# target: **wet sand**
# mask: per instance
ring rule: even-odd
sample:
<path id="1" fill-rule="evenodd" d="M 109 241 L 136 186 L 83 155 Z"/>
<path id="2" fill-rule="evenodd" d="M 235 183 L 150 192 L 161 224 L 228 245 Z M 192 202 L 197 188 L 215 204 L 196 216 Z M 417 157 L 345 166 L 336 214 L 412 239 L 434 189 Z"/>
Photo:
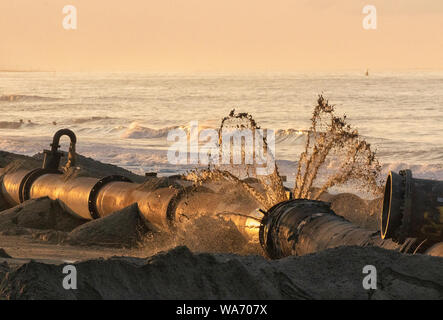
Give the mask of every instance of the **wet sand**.
<path id="1" fill-rule="evenodd" d="M 0 263 L 7 261 L 10 265 L 21 265 L 29 262 L 33 260 L 45 263 L 56 264 L 62 264 L 68 262 L 76 262 L 90 259 L 107 258 L 114 256 L 133 255 L 137 252 L 133 250 L 129 251 L 127 250 L 102 247 L 87 247 L 67 245 L 59 245 L 37 240 L 23 236 L 8 236 L 0 235 L 0 248 L 2 248 L 14 259 L 7 259 L 0 257 Z"/>
<path id="2" fill-rule="evenodd" d="M 32 256 L 49 259 L 41 262 L 35 261 L 28 262 L 23 259 L 0 259 L 0 299 L 208 299 L 402 299 L 443 299 L 443 285 L 442 258 L 419 255 L 406 255 L 373 247 L 340 247 L 301 257 L 289 257 L 275 261 L 270 261 L 258 256 L 242 256 L 231 254 L 192 253 L 185 247 L 179 247 L 144 259 L 131 257 L 116 257 L 105 259 L 90 259 L 97 256 L 109 256 L 122 252 L 68 247 L 62 253 L 53 246 L 37 245 L 18 239 L 12 239 L 5 242 L 9 249 L 17 249 L 16 256 Z M 64 290 L 61 284 L 64 276 L 62 270 L 64 265 L 56 265 L 68 256 L 86 260 L 75 264 L 79 277 L 78 290 Z M 362 272 L 364 265 L 375 265 L 378 273 L 377 290 L 365 290 L 362 285 L 363 276 Z M 18 240 L 20 245 L 26 245 L 28 249 L 18 249 L 18 245 L 8 242 Z"/>

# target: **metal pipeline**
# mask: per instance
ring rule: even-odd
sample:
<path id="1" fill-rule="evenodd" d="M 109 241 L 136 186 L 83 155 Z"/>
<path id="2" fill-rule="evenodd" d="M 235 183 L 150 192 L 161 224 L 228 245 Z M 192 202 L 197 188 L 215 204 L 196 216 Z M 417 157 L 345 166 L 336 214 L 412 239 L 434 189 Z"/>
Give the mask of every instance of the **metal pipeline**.
<path id="1" fill-rule="evenodd" d="M 230 221 L 234 223 L 240 233 L 249 241 L 259 243 L 259 236 L 261 224 L 262 219 L 263 215 L 259 215 L 259 211 L 257 210 L 252 212 L 248 215 L 230 212 L 221 212 L 216 215 L 226 221 Z"/>
<path id="2" fill-rule="evenodd" d="M 291 255 L 303 255 L 334 247 L 347 245 L 368 246 L 377 246 L 403 252 L 414 252 L 421 248 L 416 239 L 410 239 L 405 236 L 419 236 L 441 240 L 443 218 L 442 199 L 443 182 L 413 179 L 410 173 L 406 172 L 402 175 L 390 174 L 385 190 L 385 200 L 382 216 L 382 237 L 386 238 L 401 226 L 410 226 L 406 229 L 402 229 L 403 243 L 399 244 L 390 240 L 381 238 L 380 234 L 357 227 L 332 211 L 328 203 L 302 199 L 290 200 L 277 204 L 262 216 L 258 213 L 255 201 L 234 201 L 221 192 L 217 193 L 203 187 L 197 188 L 184 184 L 173 183 L 154 188 L 144 184 L 137 184 L 122 176 L 109 176 L 102 179 L 64 175 L 59 169 L 62 153 L 58 151 L 60 138 L 66 134 L 71 140 L 68 162 L 63 171 L 68 172 L 75 164 L 75 151 L 76 137 L 72 131 L 65 129 L 56 133 L 50 150 L 44 150 L 44 163 L 42 168 L 33 170 L 18 170 L 1 172 L 0 189 L 3 199 L 13 206 L 30 199 L 45 197 L 59 199 L 68 211 L 87 219 L 95 219 L 106 216 L 137 202 L 141 214 L 155 226 L 168 231 L 175 223 L 199 214 L 216 214 L 232 221 L 249 240 L 258 239 L 270 258 L 280 258 Z M 412 228 L 411 223 L 420 226 Z"/>
<path id="3" fill-rule="evenodd" d="M 3 172 L 0 186 L 1 192 L 7 202 L 13 207 L 27 200 L 44 197 L 60 200 L 65 209 L 74 214 L 87 219 L 99 219 L 137 202 L 140 211 L 152 224 L 161 229 L 169 229 L 177 221 L 181 222 L 192 215 L 205 214 L 215 214 L 226 210 L 235 212 L 248 213 L 256 209 L 256 205 L 251 201 L 243 204 L 238 201 L 229 201 L 224 194 L 215 193 L 208 189 L 201 187 L 197 188 L 184 184 L 171 183 L 165 187 L 153 188 L 146 185 L 133 183 L 125 177 L 114 175 L 100 179 L 65 175 L 59 169 L 62 153 L 58 151 L 60 138 L 64 135 L 70 136 L 71 144 L 68 157 L 68 162 L 63 171 L 68 172 L 75 163 L 75 148 L 76 138 L 74 133 L 66 128 L 57 132 L 54 137 L 51 150 L 45 150 L 43 168 L 32 170 L 18 170 L 7 172 Z"/>
<path id="4" fill-rule="evenodd" d="M 384 239 L 392 238 L 401 242 L 408 237 L 414 237 L 430 241 L 437 242 L 443 241 L 443 181 L 438 181 L 412 178 L 412 174 L 410 170 L 403 170 L 398 173 L 390 172 L 385 186 L 383 208 L 380 221 L 381 225 L 382 237 Z"/>
<path id="5" fill-rule="evenodd" d="M 330 208 L 329 203 L 303 199 L 296 199 L 280 203 L 271 208 L 265 215 L 262 221 L 259 234 L 260 242 L 264 250 L 271 259 L 277 259 L 292 255 L 303 255 L 320 251 L 326 249 L 341 246 L 377 246 L 388 249 L 395 250 L 402 252 L 413 252 L 417 249 L 418 245 L 415 239 L 408 239 L 402 244 L 398 244 L 390 240 L 382 240 L 378 232 L 369 231 L 356 226 L 343 218 L 335 214 Z"/>
<path id="6" fill-rule="evenodd" d="M 29 197 L 20 197 L 23 192 L 24 179 L 32 171 L 20 170 L 5 175 L 2 182 L 2 192 L 10 205 L 14 206 L 26 200 L 47 197 L 60 200 L 65 209 L 71 213 L 87 219 L 97 219 L 122 209 L 134 203 L 138 204 L 139 211 L 154 225 L 161 229 L 167 229 L 173 225 L 175 221 L 181 221 L 188 216 L 206 213 L 216 213 L 217 203 L 223 202 L 222 195 L 218 195 L 206 190 L 173 186 L 161 188 L 153 190 L 145 189 L 143 185 L 134 183 L 121 176 L 110 176 L 100 179 L 85 177 L 67 178 L 60 174 L 44 174 L 34 180 L 29 187 Z M 197 207 L 194 203 L 198 203 L 198 210 L 192 209 Z"/>

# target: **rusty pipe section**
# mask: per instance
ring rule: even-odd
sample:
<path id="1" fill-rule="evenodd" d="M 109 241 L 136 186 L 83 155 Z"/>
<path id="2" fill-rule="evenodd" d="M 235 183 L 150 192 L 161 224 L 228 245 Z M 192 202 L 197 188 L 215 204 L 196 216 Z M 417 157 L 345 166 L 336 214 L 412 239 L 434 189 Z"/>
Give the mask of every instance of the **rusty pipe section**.
<path id="1" fill-rule="evenodd" d="M 74 214 L 86 219 L 95 219 L 106 216 L 116 211 L 124 208 L 134 203 L 138 204 L 140 212 L 153 224 L 161 228 L 166 228 L 170 226 L 175 217 L 175 213 L 178 206 L 178 201 L 182 196 L 183 191 L 173 187 L 161 188 L 153 190 L 144 190 L 141 185 L 132 183 L 129 179 L 121 176 L 109 176 L 102 179 L 98 179 L 87 177 L 72 177 L 59 171 L 60 160 L 63 155 L 59 150 L 61 136 L 69 136 L 70 144 L 67 164 L 63 170 L 68 174 L 76 161 L 75 147 L 77 140 L 75 133 L 68 129 L 63 129 L 55 132 L 50 150 L 44 150 L 43 168 L 32 170 L 16 170 L 10 171 L 3 169 L 1 174 L 0 185 L 0 191 L 5 201 L 13 207 L 29 199 L 47 197 L 60 200 L 65 209 Z"/>
<path id="2" fill-rule="evenodd" d="M 260 241 L 259 236 L 260 228 L 263 215 L 258 215 L 259 211 L 258 210 L 252 211 L 247 215 L 245 214 L 241 214 L 233 212 L 221 212 L 216 215 L 226 221 L 231 221 L 237 228 L 240 233 L 249 241 L 258 243 Z"/>
<path id="3" fill-rule="evenodd" d="M 2 173 L 1 188 L 2 194 L 6 202 L 13 206 L 17 205 L 17 204 L 21 203 L 20 198 L 20 191 L 22 183 L 25 179 L 25 177 L 29 174 L 30 170 L 19 170 L 10 174 L 6 173 Z M 5 169 L 1 170 L 5 172 Z"/>
<path id="4" fill-rule="evenodd" d="M 408 237 L 414 237 L 435 242 L 443 241 L 443 181 L 419 179 L 413 178 L 410 170 L 403 170 L 398 173 L 390 172 L 387 179 L 385 187 L 383 203 L 383 208 L 380 219 L 382 235 L 383 239 L 393 238 L 401 242 Z"/>
<path id="5" fill-rule="evenodd" d="M 84 177 L 72 178 L 68 179 L 63 175 L 59 173 L 45 173 L 40 171 L 41 174 L 32 182 L 28 182 L 31 175 L 38 170 L 19 170 L 4 174 L 1 185 L 2 193 L 8 203 L 12 206 L 17 205 L 29 199 L 33 199 L 43 197 L 48 197 L 52 199 L 60 199 L 70 212 L 87 219 L 92 219 L 97 218 L 97 212 L 91 212 L 89 200 L 93 200 L 91 195 L 95 186 L 99 184 L 100 180 L 95 178 Z M 26 192 L 27 196 L 24 196 Z M 104 213 L 103 209 L 101 212 Z"/>
<path id="6" fill-rule="evenodd" d="M 176 223 L 185 222 L 197 215 L 213 215 L 225 211 L 239 212 L 245 215 L 255 211 L 257 207 L 256 203 L 252 201 L 232 201 L 224 194 L 214 192 L 207 188 L 173 184 L 157 188 L 150 188 L 142 184 L 133 183 L 126 178 L 119 176 L 110 176 L 100 179 L 85 177 L 68 177 L 59 173 L 47 173 L 38 170 L 19 170 L 4 174 L 0 183 L 2 194 L 10 206 L 15 206 L 29 199 L 48 197 L 52 199 L 58 199 L 67 211 L 86 219 L 99 219 L 137 202 L 141 214 L 159 229 L 168 229 Z M 34 173 L 38 173 L 38 177 L 31 178 Z M 24 189 L 29 189 L 28 193 Z"/>
<path id="7" fill-rule="evenodd" d="M 237 201 L 221 192 L 215 192 L 203 187 L 197 188 L 183 184 L 169 183 L 153 188 L 146 184 L 136 184 L 121 176 L 110 176 L 100 179 L 64 174 L 59 170 L 62 153 L 58 151 L 60 136 L 67 135 L 71 140 L 68 163 L 64 171 L 68 173 L 71 165 L 75 163 L 75 149 L 76 137 L 72 131 L 65 129 L 56 133 L 50 150 L 45 150 L 44 166 L 40 169 L 7 171 L 3 170 L 0 181 L 0 191 L 6 201 L 13 206 L 30 199 L 45 197 L 59 200 L 66 210 L 86 219 L 98 219 L 136 203 L 141 214 L 159 229 L 168 230 L 178 222 L 188 220 L 193 216 L 203 214 L 215 214 L 232 221 L 249 240 L 258 239 L 267 255 L 274 259 L 292 255 L 303 255 L 339 246 L 377 246 L 402 252 L 420 252 L 422 242 L 407 236 L 433 237 L 441 240 L 442 207 L 438 205 L 442 200 L 443 182 L 414 179 L 407 171 L 402 178 L 391 173 L 386 187 L 382 218 L 382 235 L 358 227 L 333 212 L 328 203 L 303 199 L 290 200 L 277 204 L 268 211 L 259 215 L 255 201 Z M 385 238 L 403 225 L 410 226 L 403 235 L 401 244 Z M 429 229 L 429 216 L 433 219 L 431 225 L 434 229 Z M 441 246 L 431 252 L 441 251 Z M 420 228 L 412 227 L 416 222 Z"/>
<path id="8" fill-rule="evenodd" d="M 131 205 L 137 203 L 141 214 L 154 225 L 161 229 L 169 229 L 176 222 L 183 222 L 196 215 L 203 214 L 214 214 L 227 210 L 235 212 L 247 213 L 256 210 L 257 206 L 253 201 L 233 201 L 222 193 L 216 193 L 207 188 L 191 186 L 172 182 L 164 183 L 154 187 L 150 184 L 135 184 L 125 177 L 114 175 L 100 179 L 70 175 L 70 170 L 75 163 L 75 145 L 77 141 L 75 134 L 70 129 L 62 129 L 55 134 L 49 150 L 44 150 L 44 156 L 43 167 L 35 170 L 0 170 L 0 190 L 4 200 L 11 206 L 17 205 L 27 200 L 45 197 L 59 200 L 66 210 L 85 219 L 98 219 Z M 64 135 L 68 136 L 71 142 L 68 157 L 68 162 L 63 171 L 59 170 L 61 158 L 64 154 L 58 150 L 60 139 Z"/>
<path id="9" fill-rule="evenodd" d="M 264 250 L 270 258 L 275 259 L 281 258 L 292 255 L 304 255 L 339 246 L 375 246 L 407 253 L 415 251 L 418 246 L 415 239 L 409 239 L 402 244 L 398 244 L 390 240 L 383 240 L 378 232 L 369 231 L 356 226 L 342 217 L 335 214 L 330 208 L 329 203 L 303 199 L 296 199 L 280 203 L 271 208 L 266 214 L 262 221 L 259 237 L 262 246 Z"/>
<path id="10" fill-rule="evenodd" d="M 132 204 L 137 203 L 141 214 L 149 220 L 152 224 L 161 229 L 167 229 L 173 225 L 175 221 L 180 221 L 193 215 L 201 213 L 215 213 L 223 195 L 218 195 L 208 190 L 195 189 L 191 187 L 171 186 L 152 189 L 147 189 L 141 184 L 132 183 L 129 179 L 119 176 L 110 176 L 100 179 L 85 177 L 68 178 L 64 175 L 59 173 L 43 173 L 34 179 L 31 183 L 27 183 L 27 179 L 35 170 L 18 170 L 4 175 L 1 184 L 2 193 L 9 205 L 14 206 L 26 200 L 47 197 L 60 200 L 65 209 L 71 213 L 86 219 L 97 219 L 122 209 Z M 24 188 L 28 185 L 29 190 L 28 196 L 23 198 Z M 198 206 L 199 211 L 193 210 Z"/>

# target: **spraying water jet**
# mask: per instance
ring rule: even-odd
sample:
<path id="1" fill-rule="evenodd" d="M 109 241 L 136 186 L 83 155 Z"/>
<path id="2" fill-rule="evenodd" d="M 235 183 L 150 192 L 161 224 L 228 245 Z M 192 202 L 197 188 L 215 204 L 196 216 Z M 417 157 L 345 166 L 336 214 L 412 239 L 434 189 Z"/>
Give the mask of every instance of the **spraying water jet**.
<path id="1" fill-rule="evenodd" d="M 174 228 L 175 224 L 199 214 L 215 214 L 225 210 L 246 214 L 256 209 L 258 205 L 253 201 L 244 202 L 228 200 L 227 195 L 213 192 L 207 188 L 193 186 L 190 182 L 178 179 L 166 184 L 152 182 L 152 179 L 161 179 L 150 177 L 144 185 L 131 182 L 128 178 L 116 175 L 109 176 L 99 179 L 88 177 L 79 177 L 71 173 L 75 162 L 75 148 L 76 138 L 74 133 L 66 128 L 55 134 L 49 151 L 45 150 L 45 158 L 42 169 L 30 170 L 16 168 L 2 170 L 1 192 L 9 206 L 17 205 L 27 200 L 45 197 L 60 200 L 66 210 L 73 214 L 89 220 L 101 218 L 131 205 L 137 202 L 141 214 L 155 226 L 162 230 L 170 230 Z M 62 153 L 58 150 L 60 137 L 67 134 L 71 139 L 71 145 L 68 157 L 68 163 L 65 167 L 65 173 L 59 169 Z"/>

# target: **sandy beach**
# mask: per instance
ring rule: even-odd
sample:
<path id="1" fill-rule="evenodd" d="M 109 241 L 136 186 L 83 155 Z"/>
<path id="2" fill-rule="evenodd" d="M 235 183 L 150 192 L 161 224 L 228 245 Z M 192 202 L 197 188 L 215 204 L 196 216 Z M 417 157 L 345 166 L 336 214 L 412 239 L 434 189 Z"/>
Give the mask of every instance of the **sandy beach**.
<path id="1" fill-rule="evenodd" d="M 261 248 L 244 240 L 242 234 L 230 224 L 224 224 L 219 221 L 212 225 L 205 220 L 195 223 L 179 236 L 174 237 L 158 231 L 141 218 L 136 205 L 101 219 L 89 221 L 73 216 L 64 210 L 58 201 L 44 198 L 25 201 L 19 206 L 0 212 L 0 287 L 0 299 L 438 299 L 443 299 L 442 258 L 421 254 L 411 255 L 374 247 L 341 247 L 299 257 L 289 257 L 275 261 L 267 259 Z M 324 200 L 333 202 L 334 209 L 352 218 L 355 224 L 376 228 L 376 214 L 380 209 L 380 201 L 367 201 L 350 194 L 334 195 L 324 194 Z M 381 289 L 374 292 L 365 291 L 362 286 L 362 268 L 369 263 L 375 264 L 379 271 Z M 61 285 L 63 277 L 62 268 L 67 265 L 75 265 L 81 275 L 78 291 L 65 291 Z M 80 167 L 87 162 L 90 176 L 99 173 L 114 174 L 122 169 L 79 156 Z M 42 165 L 40 160 L 2 152 L 2 163 L 20 159 L 26 162 L 21 164 L 29 167 Z M 368 208 L 373 208 L 373 217 L 369 214 Z M 207 233 L 202 227 L 213 228 Z"/>

